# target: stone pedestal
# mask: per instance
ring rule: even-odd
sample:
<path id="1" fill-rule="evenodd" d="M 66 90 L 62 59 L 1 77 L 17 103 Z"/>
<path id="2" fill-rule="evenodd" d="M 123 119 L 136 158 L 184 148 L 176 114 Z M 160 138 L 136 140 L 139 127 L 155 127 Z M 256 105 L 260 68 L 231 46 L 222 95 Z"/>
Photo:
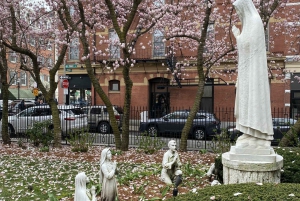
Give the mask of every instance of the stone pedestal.
<path id="1" fill-rule="evenodd" d="M 283 166 L 283 157 L 279 155 L 275 154 L 273 148 L 267 149 L 242 149 L 232 146 L 230 152 L 227 152 L 222 155 L 223 171 L 223 180 L 224 184 L 249 183 L 280 183 L 280 171 Z"/>

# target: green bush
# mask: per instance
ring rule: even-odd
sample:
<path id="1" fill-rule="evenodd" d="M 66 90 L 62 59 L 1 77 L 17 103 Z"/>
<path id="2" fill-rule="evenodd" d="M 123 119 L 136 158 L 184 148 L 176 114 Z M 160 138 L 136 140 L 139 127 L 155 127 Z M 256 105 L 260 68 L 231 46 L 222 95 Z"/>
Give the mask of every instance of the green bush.
<path id="1" fill-rule="evenodd" d="M 222 153 L 224 153 L 230 151 L 231 146 L 234 145 L 234 142 L 233 142 L 225 129 L 224 128 L 221 132 L 221 134 L 216 134 L 216 135 L 212 141 L 213 142 L 211 147 L 213 152 L 218 155 L 217 156 L 215 159 L 215 167 L 214 174 L 216 175 L 216 179 L 221 183 L 223 183 L 223 172 L 222 157 Z"/>
<path id="2" fill-rule="evenodd" d="M 235 144 L 235 142 L 231 141 L 230 135 L 229 135 L 225 129 L 222 129 L 221 133 L 219 134 L 216 133 L 216 134 L 212 141 L 211 146 L 212 151 L 217 154 L 221 154 L 230 151 L 231 146 Z"/>
<path id="3" fill-rule="evenodd" d="M 275 152 L 283 157 L 283 166 L 281 174 L 281 183 L 300 183 L 300 148 L 293 147 L 289 147 L 287 148 L 279 148 L 275 149 Z"/>
<path id="4" fill-rule="evenodd" d="M 140 139 L 139 137 L 138 148 L 141 152 L 142 151 L 147 154 L 152 154 L 156 152 L 162 148 L 165 143 L 156 136 L 152 137 L 147 134 L 147 132 L 143 132 L 145 133 L 142 133 Z"/>
<path id="5" fill-rule="evenodd" d="M 258 185 L 253 183 L 246 184 L 240 184 L 220 185 L 211 187 L 211 186 L 199 190 L 195 193 L 191 192 L 187 194 L 177 196 L 176 199 L 172 198 L 166 200 L 172 201 L 176 200 L 185 201 L 207 201 L 211 200 L 220 201 L 244 201 L 248 200 L 255 201 L 282 201 L 291 200 L 293 201 L 300 200 L 300 194 L 299 187 L 300 189 L 300 184 L 275 184 L 267 183 L 262 185 Z"/>
<path id="6" fill-rule="evenodd" d="M 71 150 L 74 152 L 87 152 L 89 148 L 90 147 L 92 146 L 95 139 L 95 134 L 92 134 L 87 131 L 86 128 L 82 128 L 84 129 L 74 129 L 73 132 L 68 139 L 68 141 L 70 144 L 72 148 Z"/>
<path id="7" fill-rule="evenodd" d="M 28 136 L 30 141 L 33 145 L 37 147 L 38 147 L 41 143 L 43 147 L 49 147 L 50 144 L 54 137 L 53 129 L 51 129 L 52 122 L 50 121 L 52 120 L 45 120 L 47 121 L 35 122 L 32 127 L 26 131 L 26 135 Z"/>
<path id="8" fill-rule="evenodd" d="M 283 138 L 279 140 L 279 146 L 286 147 L 299 147 L 300 143 L 299 145 L 299 138 L 297 130 L 293 127 L 291 127 L 290 131 L 289 131 L 286 133 L 281 133 L 283 134 Z"/>

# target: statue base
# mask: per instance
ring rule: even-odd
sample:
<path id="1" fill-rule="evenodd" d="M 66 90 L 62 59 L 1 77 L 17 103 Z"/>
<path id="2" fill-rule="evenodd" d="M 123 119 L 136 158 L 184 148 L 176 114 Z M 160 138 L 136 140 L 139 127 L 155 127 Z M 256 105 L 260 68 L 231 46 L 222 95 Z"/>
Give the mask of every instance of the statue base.
<path id="1" fill-rule="evenodd" d="M 238 148 L 232 145 L 230 152 L 222 153 L 223 173 L 223 184 L 250 183 L 280 183 L 280 171 L 283 166 L 283 157 L 279 155 L 275 154 L 273 148 L 265 149 L 254 149 Z"/>

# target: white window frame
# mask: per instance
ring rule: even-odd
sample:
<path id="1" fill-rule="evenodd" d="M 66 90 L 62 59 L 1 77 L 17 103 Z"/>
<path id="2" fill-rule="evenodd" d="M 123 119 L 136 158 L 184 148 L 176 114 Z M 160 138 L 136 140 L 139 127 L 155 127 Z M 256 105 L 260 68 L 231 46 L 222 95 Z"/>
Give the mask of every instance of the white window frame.
<path id="1" fill-rule="evenodd" d="M 76 38 L 72 40 L 69 47 L 69 60 L 79 60 L 79 38 Z"/>
<path id="2" fill-rule="evenodd" d="M 16 71 L 11 71 L 9 72 L 10 80 L 9 81 L 10 85 L 17 85 L 17 77 L 18 75 Z"/>
<path id="3" fill-rule="evenodd" d="M 207 28 L 207 32 L 206 39 L 209 40 L 215 40 L 215 24 L 213 23 L 209 23 Z M 204 52 L 206 53 L 210 52 L 209 51 L 205 45 L 204 50 Z"/>
<path id="4" fill-rule="evenodd" d="M 31 46 L 35 46 L 35 39 L 31 34 L 29 37 L 29 43 Z"/>
<path id="5" fill-rule="evenodd" d="M 17 54 L 15 52 L 11 52 L 9 55 L 9 61 L 12 63 L 17 63 Z"/>
<path id="6" fill-rule="evenodd" d="M 113 59 L 119 59 L 120 57 L 120 46 L 118 45 L 119 41 L 119 38 L 117 34 L 114 29 L 110 29 L 109 32 L 109 42 L 110 40 L 109 48 L 110 58 Z"/>
<path id="7" fill-rule="evenodd" d="M 47 44 L 47 50 L 52 50 L 52 42 L 49 40 Z"/>
<path id="8" fill-rule="evenodd" d="M 163 41 L 164 37 L 164 33 L 160 30 L 156 29 L 158 30 L 154 30 L 153 35 L 153 46 L 152 44 L 153 50 L 153 56 L 154 58 L 159 57 L 165 57 L 165 43 Z"/>
<path id="9" fill-rule="evenodd" d="M 20 85 L 23 86 L 27 86 L 27 73 L 25 71 L 21 71 L 20 74 Z"/>
<path id="10" fill-rule="evenodd" d="M 47 61 L 48 67 L 52 67 L 53 63 L 52 58 L 48 58 L 48 63 Z"/>

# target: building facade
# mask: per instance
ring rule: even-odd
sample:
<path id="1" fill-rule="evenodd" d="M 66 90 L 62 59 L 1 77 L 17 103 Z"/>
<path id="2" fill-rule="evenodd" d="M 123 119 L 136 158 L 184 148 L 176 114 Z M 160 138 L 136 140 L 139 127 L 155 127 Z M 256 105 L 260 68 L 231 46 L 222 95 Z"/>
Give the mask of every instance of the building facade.
<path id="1" fill-rule="evenodd" d="M 173 55 L 166 55 L 170 50 L 170 43 L 163 41 L 163 33 L 155 31 L 144 34 L 137 42 L 137 44 L 149 44 L 149 39 L 151 40 L 151 44 L 145 48 L 136 47 L 136 54 L 132 55 L 132 59 L 136 60 L 135 66 L 131 68 L 130 75 L 133 82 L 131 106 L 140 107 L 147 107 L 151 116 L 160 116 L 168 112 L 173 108 L 188 109 L 193 105 L 197 90 L 199 78 L 195 64 L 196 60 L 190 61 L 190 65 L 185 71 L 186 75 L 184 79 L 179 78 L 175 79 L 170 67 L 174 61 L 179 63 L 186 58 L 195 57 L 196 53 L 184 48 L 181 52 Z M 294 53 L 290 52 L 291 44 L 284 41 L 291 40 L 295 40 L 292 37 L 288 39 L 286 34 L 278 34 L 276 27 L 270 26 L 278 21 L 271 19 L 269 27 L 266 33 L 268 59 L 270 78 L 271 104 L 272 108 L 290 109 L 295 107 L 300 89 L 300 85 L 293 84 L 293 78 L 300 69 L 300 63 L 297 61 L 289 62 L 286 58 L 292 55 L 299 55 L 300 44 L 295 44 Z M 67 63 L 60 68 L 59 75 L 69 75 L 69 84 L 68 94 L 64 94 L 64 90 L 60 84 L 59 88 L 59 94 L 58 99 L 59 103 L 91 105 L 99 105 L 104 103 L 94 90 L 85 68 L 84 64 L 80 59 L 80 46 L 71 46 L 69 52 Z M 238 74 L 237 64 L 235 60 L 229 60 L 222 62 L 218 66 L 214 66 L 206 78 L 206 83 L 203 97 L 199 108 L 212 111 L 216 108 L 233 108 L 235 100 L 235 84 Z M 94 73 L 99 81 L 100 85 L 111 100 L 112 104 L 122 106 L 124 102 L 125 86 L 121 67 L 113 71 L 108 70 L 110 61 L 112 64 L 116 58 L 123 58 L 119 47 L 107 44 L 101 44 L 103 51 L 109 46 L 109 52 L 115 53 L 110 56 L 92 56 Z M 95 35 L 101 35 L 107 40 L 115 40 L 117 36 L 113 29 L 98 31 Z M 284 9 L 300 9 L 299 3 L 295 2 L 286 6 Z M 218 37 L 221 31 L 215 30 L 212 37 Z M 297 30 L 295 35 L 299 34 L 299 29 Z M 208 31 L 214 29 L 213 25 Z M 282 29 L 288 29 L 288 27 L 282 27 Z M 272 42 L 269 42 L 269 38 L 272 38 Z M 287 32 L 287 30 L 282 30 L 282 32 Z M 94 44 L 99 44 L 99 40 Z M 297 22 L 293 27 L 297 26 Z"/>

